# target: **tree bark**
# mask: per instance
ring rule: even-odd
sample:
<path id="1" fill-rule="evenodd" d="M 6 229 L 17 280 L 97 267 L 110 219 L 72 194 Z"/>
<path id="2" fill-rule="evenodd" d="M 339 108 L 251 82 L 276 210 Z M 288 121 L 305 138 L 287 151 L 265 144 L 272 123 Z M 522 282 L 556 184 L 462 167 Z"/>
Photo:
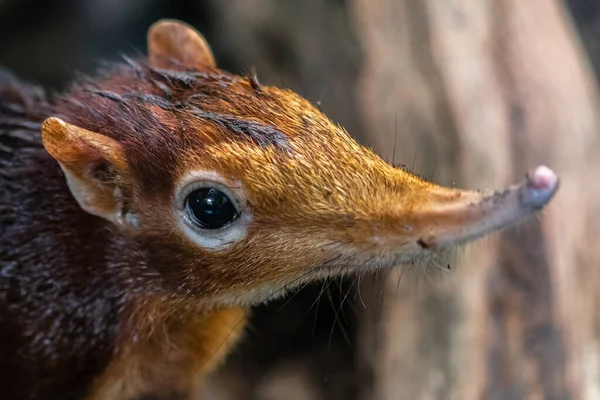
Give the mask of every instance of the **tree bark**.
<path id="1" fill-rule="evenodd" d="M 413 270 L 420 268 L 418 285 L 401 270 L 393 272 L 380 286 L 372 282 L 363 285 L 364 292 L 382 290 L 381 304 L 371 304 L 363 310 L 359 359 L 363 399 L 600 399 L 600 276 L 600 253 L 594 248 L 600 236 L 600 159 L 596 155 L 600 149 L 599 99 L 596 82 L 571 25 L 568 13 L 558 0 L 451 0 L 352 0 L 352 7 L 365 58 L 360 87 L 363 115 L 371 143 L 380 154 L 391 157 L 390 150 L 395 147 L 396 161 L 411 165 L 416 154 L 416 170 L 426 175 L 436 165 L 435 182 L 467 188 L 501 187 L 519 180 L 528 169 L 543 163 L 558 171 L 562 186 L 555 200 L 538 218 L 467 247 L 450 258 L 451 271 L 429 279 L 422 277 L 436 265 L 406 267 Z"/>

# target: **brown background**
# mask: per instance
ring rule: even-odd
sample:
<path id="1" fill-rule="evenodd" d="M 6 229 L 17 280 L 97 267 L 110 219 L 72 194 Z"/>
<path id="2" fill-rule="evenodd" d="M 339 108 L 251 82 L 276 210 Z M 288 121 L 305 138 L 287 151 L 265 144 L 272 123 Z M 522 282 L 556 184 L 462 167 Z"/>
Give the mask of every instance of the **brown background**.
<path id="1" fill-rule="evenodd" d="M 326 399 L 600 399 L 600 222 L 600 119 L 596 71 L 600 71 L 600 3 L 595 0 L 347 0 L 129 0 L 76 0 L 50 1 L 0 0 L 0 63 L 25 77 L 55 89 L 64 87 L 75 71 L 92 71 L 100 60 L 115 60 L 121 52 L 145 51 L 145 29 L 159 17 L 181 18 L 201 29 L 211 44 L 220 66 L 238 73 L 255 66 L 263 82 L 292 88 L 320 105 L 328 115 L 391 162 L 405 164 L 434 182 L 472 189 L 501 186 L 520 180 L 526 170 L 543 162 L 562 176 L 561 191 L 548 209 L 536 219 L 423 265 L 409 266 L 359 282 L 355 279 L 315 284 L 282 301 L 257 308 L 247 338 L 214 380 L 211 396 L 221 399 L 293 400 Z"/>

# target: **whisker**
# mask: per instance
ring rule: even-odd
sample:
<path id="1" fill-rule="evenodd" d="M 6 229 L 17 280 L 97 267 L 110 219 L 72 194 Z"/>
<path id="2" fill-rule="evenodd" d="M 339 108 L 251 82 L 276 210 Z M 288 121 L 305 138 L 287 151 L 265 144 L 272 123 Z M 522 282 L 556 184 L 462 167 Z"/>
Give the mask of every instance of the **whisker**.
<path id="1" fill-rule="evenodd" d="M 209 363 L 219 351 L 228 340 L 231 336 L 238 328 L 242 322 L 246 319 L 246 315 L 238 321 L 226 336 L 221 342 L 218 347 L 214 350 L 210 357 L 202 364 L 203 367 Z"/>
<path id="2" fill-rule="evenodd" d="M 327 85 L 324 90 L 320 96 L 319 97 L 316 103 L 317 107 L 319 111 L 322 111 L 321 107 L 322 105 L 322 100 L 323 98 L 326 94 L 328 90 L 328 89 Z"/>
<path id="3" fill-rule="evenodd" d="M 425 275 L 430 282 L 433 282 L 431 278 L 428 274 L 427 271 L 429 267 L 429 265 L 425 267 L 424 270 L 423 269 Z"/>
<path id="4" fill-rule="evenodd" d="M 395 116 L 394 127 L 395 125 L 394 131 L 395 133 L 393 151 L 392 160 L 392 164 L 395 165 L 396 155 L 397 140 L 398 128 L 397 113 Z"/>
<path id="5" fill-rule="evenodd" d="M 353 281 L 351 286 L 350 287 L 350 288 L 345 289 L 343 285 L 342 286 L 343 280 L 341 277 L 337 283 L 337 285 L 339 289 L 341 303 L 343 304 L 344 302 L 351 292 L 354 292 L 353 288 L 354 288 L 355 281 Z M 348 302 L 347 304 L 350 308 L 356 315 L 357 311 L 352 303 L 353 302 Z M 344 320 L 345 323 L 349 325 L 350 323 L 347 318 L 345 313 L 342 309 L 342 316 Z M 341 296 L 342 291 L 343 292 L 346 291 L 347 293 L 342 300 Z"/>
<path id="6" fill-rule="evenodd" d="M 419 150 L 415 149 L 415 153 L 413 158 L 412 169 L 411 167 L 411 172 L 414 172 L 415 170 L 416 163 L 418 151 Z"/>
<path id="7" fill-rule="evenodd" d="M 448 269 L 447 269 L 440 265 L 433 259 L 430 261 L 439 269 L 445 273 L 447 273 L 449 272 Z"/>
<path id="8" fill-rule="evenodd" d="M 434 173 L 435 175 L 436 168 L 438 164 L 438 163 L 437 161 L 434 165 L 434 166 L 429 179 L 431 181 L 433 181 Z"/>
<path id="9" fill-rule="evenodd" d="M 279 312 L 293 300 L 305 287 L 311 283 L 309 282 L 307 282 L 303 284 L 299 288 L 295 289 L 295 292 L 278 308 L 276 312 Z"/>
<path id="10" fill-rule="evenodd" d="M 368 308 L 367 307 L 362 297 L 361 291 L 362 281 L 364 274 L 359 272 L 358 276 L 357 277 L 358 282 L 357 283 L 357 291 L 358 297 L 364 309 Z"/>
<path id="11" fill-rule="evenodd" d="M 338 324 L 343 335 L 346 340 L 348 345 L 350 345 L 350 342 L 344 327 L 338 318 L 340 311 L 342 310 L 343 304 L 348 296 L 349 291 L 344 297 L 340 305 L 334 315 L 334 321 L 331 328 L 328 343 L 328 353 L 331 349 L 331 346 L 333 334 L 336 323 Z M 328 290 L 328 297 L 331 304 L 335 310 L 335 306 L 333 302 L 333 297 L 332 299 L 331 294 Z"/>
<path id="12" fill-rule="evenodd" d="M 308 314 L 315 304 L 316 302 L 316 310 L 312 328 L 311 332 L 311 336 L 314 336 L 316 328 L 318 317 L 320 302 L 320 300 L 325 292 L 329 286 L 331 282 L 330 280 L 325 280 L 327 281 L 324 281 L 320 292 L 316 299 L 312 304 L 306 313 L 304 314 L 303 318 Z"/>

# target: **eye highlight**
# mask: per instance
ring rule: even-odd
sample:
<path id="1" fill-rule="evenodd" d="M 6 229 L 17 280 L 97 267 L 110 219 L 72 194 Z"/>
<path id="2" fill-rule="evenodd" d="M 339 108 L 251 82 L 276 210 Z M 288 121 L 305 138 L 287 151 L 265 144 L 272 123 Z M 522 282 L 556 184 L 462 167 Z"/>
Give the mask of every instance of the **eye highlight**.
<path id="1" fill-rule="evenodd" d="M 246 194 L 244 186 L 240 181 L 230 176 L 226 177 L 214 171 L 206 170 L 197 170 L 188 173 L 182 177 L 176 186 L 172 204 L 174 215 L 182 231 L 193 244 L 206 251 L 220 251 L 236 245 L 247 237 L 248 227 L 253 218 L 252 209 L 246 199 Z"/>
<path id="2" fill-rule="evenodd" d="M 237 219 L 239 214 L 233 203 L 225 193 L 213 187 L 207 187 L 194 190 L 187 197 L 185 201 L 185 209 L 191 221 L 199 227 L 203 229 L 213 230 L 225 227 Z"/>

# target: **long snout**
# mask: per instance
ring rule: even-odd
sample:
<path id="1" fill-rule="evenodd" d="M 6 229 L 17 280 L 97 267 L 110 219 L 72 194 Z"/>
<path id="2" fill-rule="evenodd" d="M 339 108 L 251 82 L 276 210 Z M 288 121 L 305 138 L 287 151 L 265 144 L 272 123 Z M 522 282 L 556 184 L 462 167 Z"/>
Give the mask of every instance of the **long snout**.
<path id="1" fill-rule="evenodd" d="M 545 166 L 539 166 L 527 174 L 523 182 L 498 191 L 465 191 L 436 187 L 433 191 L 432 200 L 413 212 L 409 219 L 416 228 L 414 232 L 418 234 L 417 243 L 420 247 L 427 249 L 435 249 L 457 245 L 477 238 L 515 224 L 540 210 L 549 203 L 559 188 L 559 179 L 553 171 Z"/>

